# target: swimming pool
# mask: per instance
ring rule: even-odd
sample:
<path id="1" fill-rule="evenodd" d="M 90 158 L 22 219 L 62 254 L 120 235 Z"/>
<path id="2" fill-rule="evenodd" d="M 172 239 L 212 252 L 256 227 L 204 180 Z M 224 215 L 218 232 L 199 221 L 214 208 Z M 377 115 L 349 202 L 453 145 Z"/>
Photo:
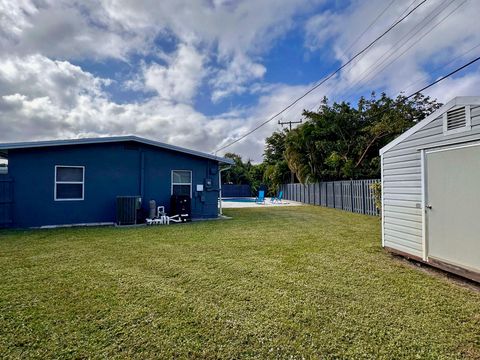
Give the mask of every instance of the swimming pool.
<path id="1" fill-rule="evenodd" d="M 254 203 L 256 199 L 257 198 L 249 197 L 238 197 L 236 198 L 222 198 L 222 201 L 229 202 L 247 203 Z"/>

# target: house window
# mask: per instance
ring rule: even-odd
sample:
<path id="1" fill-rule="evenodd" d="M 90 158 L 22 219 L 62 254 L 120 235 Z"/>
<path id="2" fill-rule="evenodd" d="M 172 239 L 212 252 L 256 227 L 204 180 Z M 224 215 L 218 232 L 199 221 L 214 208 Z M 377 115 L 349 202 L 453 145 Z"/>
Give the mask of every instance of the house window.
<path id="1" fill-rule="evenodd" d="M 172 180 L 171 195 L 186 195 L 191 197 L 192 185 L 192 172 L 188 170 L 172 170 Z"/>
<path id="2" fill-rule="evenodd" d="M 84 183 L 85 167 L 81 166 L 60 166 L 56 165 L 55 168 L 55 192 L 54 197 L 55 201 L 82 200 L 84 199 Z"/>

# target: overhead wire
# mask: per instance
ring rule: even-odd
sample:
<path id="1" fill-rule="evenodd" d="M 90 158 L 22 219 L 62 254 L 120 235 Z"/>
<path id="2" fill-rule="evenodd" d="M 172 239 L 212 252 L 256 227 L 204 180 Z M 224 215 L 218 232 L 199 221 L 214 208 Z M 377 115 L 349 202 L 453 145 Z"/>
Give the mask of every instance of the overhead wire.
<path id="1" fill-rule="evenodd" d="M 395 22 L 380 35 L 376 38 L 360 51 L 355 54 L 355 55 L 326 77 L 288 105 L 281 110 L 241 136 L 227 144 L 220 147 L 215 151 L 215 153 L 233 145 L 251 134 L 268 123 L 273 120 L 296 104 L 338 73 L 347 66 L 364 53 L 369 49 L 382 38 L 386 35 L 409 16 L 417 9 L 428 0 L 423 0 L 414 7 L 405 15 Z"/>
<path id="2" fill-rule="evenodd" d="M 348 69 L 346 71 L 347 74 L 351 72 L 355 67 L 355 65 L 359 63 L 368 53 L 366 52 L 356 59 L 352 66 Z M 401 18 L 404 14 L 408 12 L 411 7 L 417 2 L 417 0 L 413 0 L 402 12 L 395 20 L 396 21 Z M 343 52 L 345 53 L 349 51 L 347 50 Z M 378 44 L 379 43 L 375 44 L 378 45 Z"/>
<path id="3" fill-rule="evenodd" d="M 480 55 L 461 66 L 457 68 L 442 76 L 436 80 L 421 88 L 413 92 L 407 96 L 402 97 L 402 99 L 395 104 L 403 103 L 415 96 L 439 83 L 444 80 L 455 74 L 472 65 L 480 60 Z M 388 107 L 372 115 L 374 118 L 392 109 Z"/>
<path id="4" fill-rule="evenodd" d="M 439 21 L 431 28 L 419 38 L 415 41 L 406 49 L 396 57 L 389 63 L 379 70 L 377 74 L 381 73 L 385 68 L 389 66 L 397 60 L 402 56 L 409 50 L 430 33 L 438 26 L 469 0 L 465 0 L 451 11 Z M 459 56 L 450 61 L 445 65 L 443 67 L 447 66 L 455 61 L 459 58 L 469 53 L 480 46 L 480 43 Z M 399 48 L 394 51 L 393 53 L 400 49 L 406 44 L 417 34 L 427 26 L 425 24 L 417 31 L 406 41 L 401 44 Z M 439 12 L 431 19 L 426 23 L 428 24 L 435 19 L 455 1 L 453 0 Z M 448 1 L 444 1 L 428 15 L 424 20 L 428 18 L 444 5 Z M 412 97 L 421 91 L 430 87 L 436 84 L 437 82 L 435 83 L 404 98 L 405 101 Z M 401 41 L 405 39 L 405 37 L 412 33 L 412 31 L 416 29 L 418 24 L 412 30 L 403 37 L 402 37 Z M 353 83 L 352 87 L 356 85 L 364 79 L 365 77 Z M 384 53 L 384 55 L 390 52 L 394 47 Z M 318 105 L 316 105 L 309 110 L 311 112 Z M 411 83 L 405 90 L 401 91 L 402 92 L 411 87 Z M 372 69 L 378 62 L 371 66 Z M 383 61 L 379 64 L 381 65 L 386 61 Z M 446 76 L 451 76 L 454 72 Z M 463 67 L 461 69 L 455 72 L 457 72 L 464 68 Z M 433 71 L 441 69 L 439 68 Z M 444 79 L 443 77 L 440 81 Z M 467 64 L 467 66 L 471 64 Z M 418 83 L 419 81 L 415 82 Z"/>
<path id="5" fill-rule="evenodd" d="M 396 0 L 392 0 L 375 18 L 364 30 L 347 48 L 343 53 L 347 53 L 360 38 L 375 24 L 378 20 L 391 6 Z M 401 19 L 418 0 L 413 0 L 402 12 L 394 21 L 394 23 Z M 355 65 L 359 63 L 365 56 L 368 53 L 366 52 L 359 56 L 355 61 L 351 67 L 347 70 L 347 74 L 351 72 Z M 319 107 L 319 104 L 315 104 L 309 111 L 313 111 L 317 107 Z M 284 117 L 285 116 L 290 113 L 293 109 L 293 107 L 288 110 L 288 111 L 284 113 Z M 333 89 L 338 89 L 338 82 Z M 301 115 L 301 116 L 303 120 L 303 115 Z M 444 0 L 447 1 L 449 0 Z M 450 0 L 453 1 L 455 0 Z"/>
<path id="6" fill-rule="evenodd" d="M 343 52 L 345 54 L 349 52 L 355 44 L 359 43 L 358 42 L 372 27 L 384 14 L 393 4 L 396 0 L 392 0 L 374 19 L 375 20 L 371 21 L 369 25 L 357 36 Z M 414 0 L 409 6 L 407 10 L 413 3 L 418 0 Z"/>
<path id="7" fill-rule="evenodd" d="M 386 54 L 390 53 L 390 57 L 392 55 L 400 49 L 418 34 L 422 30 L 452 4 L 456 0 L 452 0 L 442 9 L 436 14 L 437 10 L 441 8 L 448 0 L 445 0 L 423 19 L 422 22 L 429 18 L 434 14 L 432 18 L 428 20 L 426 24 L 425 24 L 405 41 L 402 41 L 408 36 L 417 28 L 420 23 L 415 26 L 405 35 L 401 38 L 399 43 L 402 44 L 397 48 L 394 46 L 388 50 L 372 65 L 361 74 L 363 74 L 368 71 L 367 76 L 377 69 L 378 60 L 381 60 Z M 378 75 L 387 67 L 397 60 L 426 36 L 450 16 L 459 8 L 465 4 L 469 0 L 465 0 L 455 8 L 437 23 L 418 39 L 411 44 L 408 48 L 398 55 L 389 63 L 379 70 L 369 79 L 371 79 Z M 367 77 L 365 76 L 350 85 L 350 88 L 354 88 L 364 80 Z M 352 92 L 347 93 L 347 97 L 354 93 Z M 315 106 L 308 111 L 312 112 Z M 383 61 L 379 64 L 381 65 L 386 61 Z M 336 87 L 338 90 L 338 85 Z M 355 91 L 358 92 L 358 89 Z M 392 52 L 390 51 L 395 50 Z"/>
<path id="8" fill-rule="evenodd" d="M 419 31 L 418 31 L 411 35 L 413 31 L 427 19 L 434 15 L 427 23 L 420 27 L 421 31 L 423 29 L 455 0 L 445 0 L 431 12 L 429 13 L 418 23 L 404 35 L 391 47 L 387 50 L 371 65 L 360 74 L 361 75 L 367 73 L 367 75 L 371 74 L 378 69 L 377 65 L 380 60 L 387 54 L 391 53 L 390 56 L 392 55 L 412 39 Z M 352 88 L 361 83 L 361 82 L 366 76 L 362 78 L 357 80 L 351 85 L 348 87 Z M 337 91 L 340 87 L 340 83 L 338 81 L 332 89 L 333 92 Z M 436 14 L 434 13 L 443 6 L 447 1 L 451 1 L 446 7 Z M 346 73 L 347 75 L 355 68 L 353 64 Z M 319 107 L 318 103 L 309 109 L 310 112 L 314 110 L 314 108 Z M 407 8 L 402 14 L 412 6 L 417 0 L 414 0 Z M 357 58 L 357 62 L 355 65 L 361 60 Z M 408 37 L 408 38 L 405 42 L 404 40 Z M 412 35 L 409 37 L 407 36 Z"/>
<path id="9" fill-rule="evenodd" d="M 372 69 L 367 72 L 364 72 L 360 75 L 365 74 L 353 84 L 349 87 L 354 87 L 359 84 L 367 80 L 371 80 L 373 77 L 377 76 L 401 57 L 420 42 L 424 38 L 431 33 L 434 29 L 440 25 L 449 17 L 469 0 L 465 0 L 447 14 L 432 27 L 428 31 L 421 35 L 418 39 L 414 40 L 411 44 L 389 62 L 386 62 L 396 53 L 406 45 L 411 40 L 418 34 L 439 15 L 451 5 L 456 0 L 452 0 L 448 5 L 431 19 L 423 26 L 419 29 L 406 41 L 396 49 L 392 52 L 385 58 L 379 62 L 378 61 L 372 65 Z M 365 86 L 364 84 L 362 88 Z"/>
<path id="10" fill-rule="evenodd" d="M 343 53 L 348 53 L 351 49 L 361 38 L 380 18 L 393 4 L 397 0 L 392 0 L 375 18 L 364 30 L 354 41 L 353 40 Z M 411 7 L 417 2 L 417 0 L 413 0 L 394 21 L 395 22 L 402 18 L 404 14 L 408 12 Z M 363 59 L 368 52 L 364 52 L 360 57 L 356 59 L 355 63 L 347 70 L 347 74 L 351 72 L 355 65 Z M 309 111 L 313 111 L 319 105 L 315 104 Z M 289 113 L 293 109 L 289 109 L 285 115 Z M 338 83 L 334 88 L 338 88 Z"/>
<path id="11" fill-rule="evenodd" d="M 445 68 L 457 61 L 457 60 L 462 58 L 466 55 L 470 53 L 480 47 L 480 43 L 479 43 L 474 46 L 461 54 L 450 60 L 446 63 L 431 70 L 430 69 L 430 73 L 434 73 L 443 68 Z M 406 85 L 403 91 L 406 91 L 415 85 L 416 85 L 425 80 L 428 79 L 429 75 L 423 75 L 418 79 Z"/>

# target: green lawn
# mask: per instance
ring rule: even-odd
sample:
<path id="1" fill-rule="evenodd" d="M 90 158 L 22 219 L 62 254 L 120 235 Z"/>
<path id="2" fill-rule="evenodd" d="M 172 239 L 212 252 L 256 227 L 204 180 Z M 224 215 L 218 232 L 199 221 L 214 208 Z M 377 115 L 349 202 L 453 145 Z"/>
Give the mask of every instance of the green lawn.
<path id="1" fill-rule="evenodd" d="M 305 206 L 261 209 L 227 210 L 233 220 L 202 222 L 164 227 L 120 228 L 89 228 L 0 232 L 0 353 L 2 358 L 173 358 L 346 358 L 431 359 L 480 358 L 480 293 L 416 268 L 385 253 L 380 246 L 380 219 L 325 208 Z"/>

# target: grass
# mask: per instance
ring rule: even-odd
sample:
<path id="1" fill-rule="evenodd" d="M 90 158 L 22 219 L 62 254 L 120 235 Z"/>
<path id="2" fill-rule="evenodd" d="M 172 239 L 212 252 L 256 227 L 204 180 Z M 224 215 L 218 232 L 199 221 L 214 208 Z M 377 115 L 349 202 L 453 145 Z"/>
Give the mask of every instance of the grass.
<path id="1" fill-rule="evenodd" d="M 167 227 L 132 228 L 85 228 L 30 231 L 0 231 L 0 352 L 3 358 L 266 358 L 444 359 L 480 358 L 480 293 L 417 269 L 381 250 L 379 219 L 325 208 L 304 206 L 283 208 L 227 210 L 233 220 L 192 223 Z"/>

